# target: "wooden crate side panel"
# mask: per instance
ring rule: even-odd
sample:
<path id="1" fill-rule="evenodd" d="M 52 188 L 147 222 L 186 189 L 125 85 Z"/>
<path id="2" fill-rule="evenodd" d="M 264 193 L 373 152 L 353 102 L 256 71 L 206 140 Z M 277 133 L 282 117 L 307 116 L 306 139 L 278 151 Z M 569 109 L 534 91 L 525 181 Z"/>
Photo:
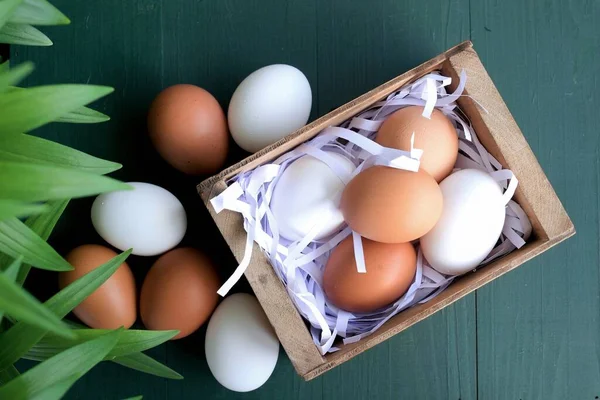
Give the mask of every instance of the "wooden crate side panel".
<path id="1" fill-rule="evenodd" d="M 470 97 L 463 97 L 458 100 L 459 107 L 468 115 L 483 145 L 507 167 L 513 171 L 519 180 L 519 187 L 516 198 L 528 215 L 538 236 L 546 237 L 552 240 L 569 232 L 575 232 L 572 223 L 521 131 L 473 48 L 469 48 L 448 58 L 450 72 L 456 75 L 463 69 L 467 71 L 466 93 L 482 103 L 488 112 L 483 111 Z"/>
<path id="2" fill-rule="evenodd" d="M 199 193 L 213 190 L 214 185 L 221 181 L 226 181 L 241 172 L 250 170 L 275 158 L 317 135 L 321 131 L 327 127 L 337 125 L 351 117 L 408 83 L 427 73 L 440 68 L 449 56 L 472 46 L 471 41 L 465 41 L 442 54 L 381 85 L 321 117 L 290 135 L 250 156 L 236 164 L 224 170 L 220 173 L 200 183 L 197 188 Z"/>
<path id="3" fill-rule="evenodd" d="M 313 379 L 359 354 L 401 332 L 453 303 L 477 289 L 515 268 L 545 251 L 574 234 L 574 232 L 568 232 L 552 241 L 539 239 L 487 266 L 471 274 L 466 275 L 455 282 L 439 295 L 427 303 L 414 306 L 397 315 L 381 327 L 376 333 L 363 339 L 359 342 L 341 347 L 340 351 L 326 356 L 326 362 L 322 365 L 306 374 L 302 377 L 307 381 Z"/>
<path id="4" fill-rule="evenodd" d="M 314 343 L 304 320 L 297 310 L 286 290 L 273 268 L 258 246 L 254 244 L 251 262 L 245 274 L 257 298 L 275 331 L 280 341 L 298 374 L 302 375 L 322 364 L 324 360 Z M 203 201 L 233 253 L 237 261 L 241 262 L 245 251 L 246 233 L 243 227 L 243 219 L 240 214 L 225 210 L 217 215 L 209 202 L 210 198 L 223 191 L 226 187 L 226 183 L 222 181 L 214 186 L 213 190 L 202 192 Z"/>

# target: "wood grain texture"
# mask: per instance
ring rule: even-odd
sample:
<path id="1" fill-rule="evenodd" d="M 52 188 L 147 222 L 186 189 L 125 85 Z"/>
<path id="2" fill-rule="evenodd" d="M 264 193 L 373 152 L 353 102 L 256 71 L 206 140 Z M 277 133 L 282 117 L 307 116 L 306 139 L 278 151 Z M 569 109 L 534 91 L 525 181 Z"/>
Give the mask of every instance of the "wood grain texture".
<path id="1" fill-rule="evenodd" d="M 251 0 L 140 0 L 89 2 L 53 0 L 74 22 L 70 27 L 42 28 L 56 43 L 52 48 L 12 48 L 13 63 L 34 60 L 39 70 L 26 83 L 86 82 L 112 85 L 118 90 L 95 106 L 113 117 L 110 123 L 94 126 L 53 125 L 37 132 L 98 156 L 121 161 L 125 167 L 115 175 L 122 179 L 154 182 L 172 191 L 184 202 L 191 223 L 185 244 L 199 246 L 219 263 L 223 280 L 235 268 L 235 261 L 193 189 L 200 179 L 181 176 L 157 156 L 146 137 L 145 112 L 155 94 L 166 85 L 182 82 L 194 83 L 209 89 L 225 107 L 238 82 L 251 71 L 270 62 L 286 62 L 298 66 L 307 75 L 314 92 L 312 120 L 471 36 L 483 61 L 578 230 L 578 236 L 318 378 L 303 383 L 283 352 L 271 379 L 260 389 L 242 396 L 249 399 L 332 399 L 341 389 L 344 399 L 572 399 L 591 399 L 600 394 L 598 371 L 600 327 L 599 314 L 598 133 L 597 93 L 598 37 L 598 4 L 594 1 L 546 0 L 537 4 L 515 0 L 396 1 L 392 0 L 267 1 Z M 74 386 L 67 398 L 116 399 L 143 393 L 145 399 L 188 398 L 226 399 L 243 397 L 221 387 L 211 376 L 203 356 L 203 330 L 183 341 L 168 343 L 150 353 L 187 377 L 184 381 L 166 381 L 104 362 Z M 51 242 L 64 252 L 81 243 L 101 243 L 88 220 L 90 200 L 79 200 L 72 203 Z M 55 281 L 53 275 L 35 271 L 30 285 L 41 298 L 49 296 L 56 288 L 42 283 Z M 139 283 L 154 259 L 135 257 L 130 262 Z M 230 165 L 246 156 L 239 150 L 230 156 Z M 250 291 L 248 283 L 240 282 L 235 290 Z M 21 363 L 22 370 L 33 364 Z"/>
<path id="2" fill-rule="evenodd" d="M 519 180 L 519 185 L 514 197 L 529 216 L 536 235 L 552 241 L 559 237 L 565 237 L 566 232 L 574 233 L 573 225 L 522 133 L 473 48 L 449 57 L 447 75 L 457 78 L 460 71 L 467 71 L 468 78 L 464 93 L 472 97 L 460 97 L 457 102 L 460 108 L 465 112 L 481 142 L 504 166 L 512 171 Z M 473 99 L 480 101 L 484 104 L 485 110 L 477 105 Z"/>

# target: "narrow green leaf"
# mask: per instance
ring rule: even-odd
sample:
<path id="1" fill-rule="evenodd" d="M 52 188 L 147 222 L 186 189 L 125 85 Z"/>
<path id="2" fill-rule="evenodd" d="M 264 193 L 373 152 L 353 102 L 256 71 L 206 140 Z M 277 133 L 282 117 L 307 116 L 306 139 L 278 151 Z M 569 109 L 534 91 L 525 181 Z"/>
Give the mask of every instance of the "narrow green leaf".
<path id="1" fill-rule="evenodd" d="M 21 90 L 11 90 L 0 94 L 0 120 L 4 122 L 0 126 L 0 134 L 27 132 L 47 123 L 54 121 L 68 113 L 74 111 L 87 104 L 107 95 L 114 90 L 110 87 L 90 85 L 66 84 L 34 87 Z"/>
<path id="2" fill-rule="evenodd" d="M 17 45 L 40 46 L 51 46 L 53 43 L 46 35 L 37 29 L 30 25 L 25 25 L 10 23 L 6 23 L 0 29 L 0 43 L 3 43 Z"/>
<path id="3" fill-rule="evenodd" d="M 57 222 L 69 203 L 70 199 L 60 199 L 62 200 L 51 201 L 47 203 L 50 210 L 43 214 L 44 215 L 32 216 L 25 221 L 25 225 L 38 235 L 44 240 L 48 240 Z"/>
<path id="4" fill-rule="evenodd" d="M 8 21 L 19 24 L 44 25 L 65 25 L 70 23 L 70 20 L 66 16 L 50 3 L 45 0 L 24 0 L 12 15 Z"/>
<path id="5" fill-rule="evenodd" d="M 145 354 L 140 352 L 116 358 L 111 361 L 125 367 L 145 373 L 169 379 L 179 380 L 184 379 L 180 374 Z"/>
<path id="6" fill-rule="evenodd" d="M 40 302 L 4 274 L 0 274 L 0 309 L 19 320 L 54 333 L 60 337 L 75 337 L 73 331 L 50 311 L 43 306 Z M 19 256 L 9 268 L 9 270 L 18 268 L 23 258 Z"/>
<path id="7" fill-rule="evenodd" d="M 4 161 L 0 161 L 0 193 L 2 197 L 31 202 L 69 198 L 85 197 L 106 192 L 132 189 L 131 186 L 111 178 L 69 168 L 58 167 L 49 165 L 39 165 Z"/>
<path id="8" fill-rule="evenodd" d="M 15 283 L 16 278 L 17 278 L 20 265 L 22 261 L 22 257 L 19 257 L 12 262 L 0 275 L 2 275 L 10 281 Z"/>
<path id="9" fill-rule="evenodd" d="M 0 136 L 0 161 L 19 162 L 36 164 L 51 165 L 79 170 L 101 175 L 120 169 L 123 165 L 95 157 L 74 149 L 46 139 L 24 134 L 18 134 L 16 135 L 4 135 Z"/>
<path id="10" fill-rule="evenodd" d="M 22 255 L 24 261 L 36 267 L 43 269 L 59 271 L 73 270 L 69 263 L 62 257 L 45 241 L 18 219 L 14 217 L 0 221 L 0 252 L 5 253 L 15 258 Z"/>
<path id="11" fill-rule="evenodd" d="M 110 117 L 100 112 L 90 108 L 83 106 L 73 110 L 73 111 L 68 112 L 54 120 L 54 122 L 67 123 L 72 123 L 89 124 L 105 122 L 110 120 Z M 10 86 L 4 89 L 7 92 L 11 92 L 26 91 L 30 89 L 26 88 Z M 8 65 L 8 61 L 4 63 Z M 4 65 L 0 63 L 0 67 Z M 0 73 L 3 70 L 0 68 Z"/>
<path id="12" fill-rule="evenodd" d="M 6 279 L 7 279 L 11 282 L 15 282 L 16 279 L 19 271 L 22 258 L 21 256 L 20 258 L 16 259 L 8 266 L 4 272 L 2 272 L 2 273 Z M 1 325 L 4 315 L 4 310 L 0 310 L 0 325 Z"/>
<path id="13" fill-rule="evenodd" d="M 0 3 L 0 28 L 5 24 L 14 13 L 19 5 L 21 4 L 23 0 L 2 0 Z"/>
<path id="14" fill-rule="evenodd" d="M 26 399 L 31 400 L 58 400 L 63 398 L 63 397 L 68 391 L 82 375 L 81 373 L 76 373 L 53 384 L 43 388 L 31 396 Z"/>
<path id="15" fill-rule="evenodd" d="M 112 275 L 131 253 L 131 249 L 117 256 L 78 279 L 63 289 L 43 304 L 60 318 L 63 318 L 107 280 Z M 0 370 L 14 363 L 26 353 L 33 346 L 48 333 L 47 331 L 19 322 L 0 335 Z"/>
<path id="16" fill-rule="evenodd" d="M 31 348 L 22 358 L 37 361 L 43 361 L 73 346 L 106 334 L 110 330 L 94 329 L 77 329 L 72 331 L 75 335 L 75 339 L 66 339 L 55 334 L 49 333 Z M 137 330 L 125 330 L 121 335 L 117 344 L 106 357 L 107 360 L 137 352 L 147 350 L 157 346 L 167 341 L 178 334 L 178 331 L 159 331 Z"/>
<path id="17" fill-rule="evenodd" d="M 64 200 L 52 201 L 47 203 L 49 210 L 43 214 L 32 216 L 25 221 L 25 225 L 28 227 L 41 238 L 45 241 L 47 241 L 57 222 L 69 203 L 69 199 Z M 31 268 L 31 264 L 23 264 L 20 269 L 16 281 L 19 285 L 23 285 Z M 0 258 L 0 269 L 2 265 L 1 256 Z"/>
<path id="18" fill-rule="evenodd" d="M 142 400 L 143 398 L 143 396 L 141 395 L 137 396 L 136 396 L 125 399 L 123 400 Z"/>
<path id="19" fill-rule="evenodd" d="M 0 387 L 1 387 L 13 379 L 21 375 L 14 365 L 10 365 L 9 367 L 2 370 L 0 370 Z"/>
<path id="20" fill-rule="evenodd" d="M 117 342 L 122 330 L 115 330 L 105 335 L 73 347 L 39 364 L 0 388 L 0 398 L 14 400 L 27 399 L 38 394 L 46 388 L 54 385 L 74 375 L 82 376 L 102 360 Z"/>
<path id="21" fill-rule="evenodd" d="M 170 379 L 184 379 L 181 375 L 145 354 L 141 352 L 136 352 L 127 355 L 121 356 L 111 359 L 111 361 L 128 368 L 153 375 Z M 74 329 L 87 329 L 84 325 L 67 320 L 64 321 Z M 123 333 L 126 334 L 127 330 Z"/>
<path id="22" fill-rule="evenodd" d="M 17 217 L 19 218 L 35 214 L 39 214 L 48 210 L 48 207 L 44 204 L 34 204 L 28 203 L 7 199 L 0 199 L 0 221 L 12 217 Z M 0 149 L 0 154 L 2 151 Z M 0 156 L 1 159 L 1 153 Z"/>
<path id="23" fill-rule="evenodd" d="M 105 122 L 110 120 L 110 117 L 100 112 L 90 108 L 86 107 L 81 107 L 58 118 L 55 122 L 67 123 L 90 124 Z"/>
<path id="24" fill-rule="evenodd" d="M 33 63 L 29 62 L 25 62 L 16 67 L 15 67 L 4 72 L 0 71 L 0 93 L 4 92 L 6 89 L 8 87 L 16 84 L 22 80 L 26 77 L 33 71 L 34 67 Z"/>

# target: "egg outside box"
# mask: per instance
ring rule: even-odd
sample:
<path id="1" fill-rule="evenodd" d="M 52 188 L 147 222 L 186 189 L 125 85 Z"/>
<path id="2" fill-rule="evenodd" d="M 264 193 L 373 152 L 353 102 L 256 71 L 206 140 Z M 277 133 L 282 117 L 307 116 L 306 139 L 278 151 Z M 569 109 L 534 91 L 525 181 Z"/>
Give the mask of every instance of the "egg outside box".
<path id="1" fill-rule="evenodd" d="M 243 217 L 238 213 L 226 210 L 217 214 L 210 205 L 210 199 L 225 191 L 228 179 L 273 160 L 313 137 L 329 126 L 336 126 L 366 109 L 407 84 L 437 69 L 453 79 L 449 91 L 456 89 L 460 72 L 464 69 L 468 75 L 464 96 L 457 100 L 459 107 L 470 121 L 481 143 L 504 167 L 512 170 L 520 182 L 513 199 L 523 208 L 533 227 L 533 233 L 526 245 L 474 272 L 460 277 L 436 297 L 426 303 L 414 306 L 396 315 L 373 334 L 355 343 L 341 345 L 339 351 L 322 356 L 314 343 L 305 320 L 300 315 L 268 259 L 255 242 L 251 262 L 245 274 L 279 339 L 296 370 L 305 380 L 310 380 L 413 325 L 575 234 L 574 227 L 528 144 L 472 46 L 471 42 L 467 41 L 374 89 L 318 119 L 276 143 L 258 152 L 198 185 L 198 192 L 238 262 L 243 259 L 246 243 L 246 232 L 243 227 Z M 477 105 L 473 98 L 485 106 L 485 111 Z"/>

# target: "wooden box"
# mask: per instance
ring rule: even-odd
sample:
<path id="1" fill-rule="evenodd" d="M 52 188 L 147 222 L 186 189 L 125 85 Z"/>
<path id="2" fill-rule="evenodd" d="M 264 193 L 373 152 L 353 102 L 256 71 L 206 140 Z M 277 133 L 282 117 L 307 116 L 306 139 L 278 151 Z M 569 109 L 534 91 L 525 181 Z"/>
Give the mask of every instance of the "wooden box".
<path id="1" fill-rule="evenodd" d="M 481 142 L 492 155 L 519 178 L 519 186 L 514 198 L 523 207 L 533 226 L 533 234 L 525 246 L 475 272 L 464 275 L 431 301 L 408 309 L 398 314 L 370 336 L 354 344 L 342 345 L 338 352 L 322 356 L 313 342 L 305 320 L 299 314 L 268 260 L 255 243 L 251 264 L 245 274 L 297 372 L 306 380 L 310 380 L 375 345 L 404 330 L 576 233 L 573 225 L 520 130 L 474 50 L 470 41 L 457 46 L 340 107 L 276 143 L 201 183 L 198 188 L 201 197 L 239 263 L 243 257 L 246 233 L 242 225 L 242 215 L 226 210 L 217 215 L 208 201 L 226 188 L 226 181 L 240 172 L 249 170 L 274 159 L 316 135 L 326 127 L 337 125 L 360 112 L 410 82 L 434 70 L 441 70 L 443 75 L 452 77 L 454 90 L 461 70 L 466 70 L 468 76 L 465 92 L 482 103 L 489 113 L 477 107 L 470 97 L 461 97 L 457 102 L 471 122 Z"/>

